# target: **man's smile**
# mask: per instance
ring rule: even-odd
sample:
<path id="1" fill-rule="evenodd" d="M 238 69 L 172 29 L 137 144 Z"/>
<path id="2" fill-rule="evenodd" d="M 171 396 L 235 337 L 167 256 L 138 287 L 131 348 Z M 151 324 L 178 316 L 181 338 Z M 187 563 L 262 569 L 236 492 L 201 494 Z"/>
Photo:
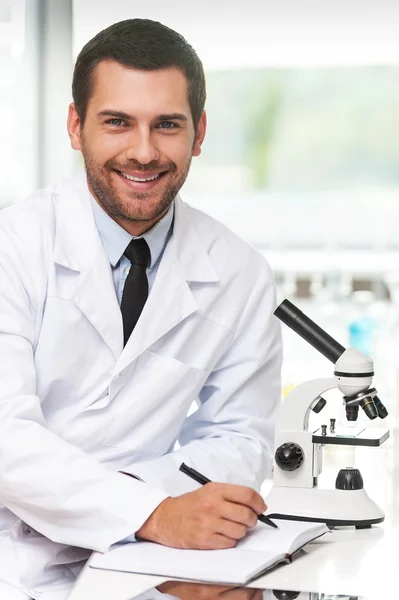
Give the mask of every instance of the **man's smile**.
<path id="1" fill-rule="evenodd" d="M 148 190 L 154 188 L 167 172 L 165 171 L 154 173 L 137 172 L 129 173 L 125 171 L 120 171 L 114 168 L 114 170 L 119 176 L 119 177 L 130 189 L 143 191 L 144 190 Z"/>

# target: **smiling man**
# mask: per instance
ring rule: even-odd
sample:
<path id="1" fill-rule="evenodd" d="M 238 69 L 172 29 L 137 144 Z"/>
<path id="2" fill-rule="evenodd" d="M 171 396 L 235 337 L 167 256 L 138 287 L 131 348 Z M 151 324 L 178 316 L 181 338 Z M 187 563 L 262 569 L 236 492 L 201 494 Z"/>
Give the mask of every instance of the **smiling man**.
<path id="1" fill-rule="evenodd" d="M 73 148 L 82 151 L 85 162 L 88 184 L 93 195 L 107 213 L 119 224 L 134 235 L 140 235 L 156 223 L 167 211 L 187 177 L 192 157 L 200 154 L 206 126 L 206 117 L 204 111 L 194 125 L 187 93 L 187 78 L 180 68 L 172 66 L 151 71 L 139 70 L 106 58 L 98 64 L 93 75 L 92 94 L 82 121 L 80 116 L 85 109 L 80 106 L 80 99 L 70 106 L 68 126 Z M 75 88 L 80 84 L 76 75 Z"/>
<path id="2" fill-rule="evenodd" d="M 266 505 L 257 490 L 270 469 L 275 409 L 279 399 L 281 351 L 279 325 L 273 314 L 276 294 L 270 269 L 262 256 L 217 221 L 184 203 L 178 194 L 188 174 L 192 157 L 199 156 L 206 130 L 204 73 L 195 51 L 180 35 L 157 22 L 135 19 L 114 24 L 89 41 L 78 56 L 73 77 L 73 102 L 69 107 L 68 126 L 72 147 L 82 153 L 86 172 L 42 191 L 0 213 L 0 462 L 0 596 L 7 599 L 64 600 L 91 551 L 105 552 L 115 543 L 145 539 L 180 548 L 229 548 L 253 527 Z M 216 482 L 201 487 L 178 469 L 183 461 Z"/>

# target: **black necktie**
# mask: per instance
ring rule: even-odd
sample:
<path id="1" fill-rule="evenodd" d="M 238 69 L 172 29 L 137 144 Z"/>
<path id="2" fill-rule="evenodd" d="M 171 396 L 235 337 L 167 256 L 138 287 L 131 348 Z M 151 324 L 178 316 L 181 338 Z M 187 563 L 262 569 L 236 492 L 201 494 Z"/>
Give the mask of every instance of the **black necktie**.
<path id="1" fill-rule="evenodd" d="M 148 296 L 148 283 L 146 273 L 146 269 L 150 263 L 150 251 L 145 239 L 132 239 L 123 254 L 131 261 L 131 266 L 124 286 L 121 304 L 121 309 L 123 321 L 124 337 L 124 344 L 125 346 L 140 316 Z"/>

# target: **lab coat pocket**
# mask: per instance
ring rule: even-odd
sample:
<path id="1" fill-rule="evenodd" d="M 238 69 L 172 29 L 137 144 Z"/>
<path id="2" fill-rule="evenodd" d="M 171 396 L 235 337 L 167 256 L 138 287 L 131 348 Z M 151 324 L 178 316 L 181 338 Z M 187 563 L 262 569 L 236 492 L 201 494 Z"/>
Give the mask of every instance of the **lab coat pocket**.
<path id="1" fill-rule="evenodd" d="M 197 397 L 209 374 L 205 371 L 185 364 L 173 357 L 160 355 L 147 350 L 139 357 L 133 374 L 126 373 L 123 387 L 113 401 L 116 413 L 112 423 L 110 432 L 105 441 L 105 445 L 125 448 L 140 452 L 144 455 L 163 455 L 174 445 L 190 406 Z"/>

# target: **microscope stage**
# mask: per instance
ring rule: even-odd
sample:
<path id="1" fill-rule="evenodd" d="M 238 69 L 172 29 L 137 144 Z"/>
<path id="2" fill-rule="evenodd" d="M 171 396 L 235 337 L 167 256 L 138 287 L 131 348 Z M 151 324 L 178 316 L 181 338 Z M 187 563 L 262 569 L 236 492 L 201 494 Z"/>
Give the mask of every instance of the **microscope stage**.
<path id="1" fill-rule="evenodd" d="M 311 442 L 319 444 L 365 446 L 370 446 L 375 447 L 379 446 L 389 438 L 389 429 L 373 428 L 366 428 L 349 433 L 349 428 L 347 435 L 339 432 L 333 433 L 329 432 L 326 436 L 321 434 L 321 428 L 317 429 L 313 434 Z"/>

